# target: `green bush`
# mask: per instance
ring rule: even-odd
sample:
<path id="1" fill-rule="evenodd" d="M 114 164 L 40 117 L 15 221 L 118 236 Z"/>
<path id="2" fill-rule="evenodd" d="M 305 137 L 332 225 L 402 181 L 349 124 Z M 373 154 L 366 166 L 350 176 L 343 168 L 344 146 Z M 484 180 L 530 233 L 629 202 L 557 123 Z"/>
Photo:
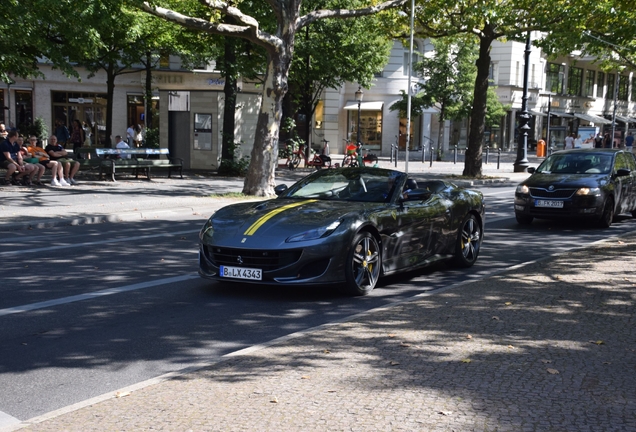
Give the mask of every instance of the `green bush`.
<path id="1" fill-rule="evenodd" d="M 145 146 L 148 148 L 159 148 L 160 143 L 159 142 L 159 128 L 147 128 L 145 134 Z"/>
<path id="2" fill-rule="evenodd" d="M 48 129 L 46 123 L 42 117 L 37 117 L 31 125 L 24 124 L 20 124 L 18 129 L 23 136 L 28 137 L 32 135 L 36 136 L 40 141 L 48 138 Z"/>
<path id="3" fill-rule="evenodd" d="M 233 159 L 224 159 L 222 160 L 218 169 L 218 174 L 226 176 L 245 176 L 249 165 L 249 157 L 244 156 L 237 159 L 236 155 L 240 147 L 241 143 L 235 143 L 229 147 L 229 152 Z"/>

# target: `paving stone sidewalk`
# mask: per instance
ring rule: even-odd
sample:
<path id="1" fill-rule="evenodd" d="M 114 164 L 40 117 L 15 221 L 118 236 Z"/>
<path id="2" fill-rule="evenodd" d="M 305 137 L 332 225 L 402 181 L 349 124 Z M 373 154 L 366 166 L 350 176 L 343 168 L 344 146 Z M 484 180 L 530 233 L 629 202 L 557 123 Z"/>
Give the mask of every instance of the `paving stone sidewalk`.
<path id="1" fill-rule="evenodd" d="M 636 298 L 636 235 L 632 233 L 591 247 L 513 269 L 481 281 L 469 283 L 378 310 L 235 356 L 203 369 L 145 387 L 111 394 L 106 400 L 27 427 L 31 431 L 270 431 L 331 430 L 372 431 L 383 430 L 433 431 L 636 431 L 636 323 L 634 309 Z"/>

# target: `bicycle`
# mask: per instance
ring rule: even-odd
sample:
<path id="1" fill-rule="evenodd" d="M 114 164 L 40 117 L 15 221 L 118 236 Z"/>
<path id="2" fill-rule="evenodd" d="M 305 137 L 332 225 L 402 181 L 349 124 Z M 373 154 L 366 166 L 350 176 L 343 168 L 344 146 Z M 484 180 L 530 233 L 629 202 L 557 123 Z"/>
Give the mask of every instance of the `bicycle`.
<path id="1" fill-rule="evenodd" d="M 306 167 L 313 167 L 317 169 L 321 169 L 322 167 L 331 168 L 331 158 L 327 156 L 318 154 L 313 150 L 311 150 L 313 154 L 312 160 L 307 160 L 305 153 L 305 144 L 300 144 L 298 149 L 294 151 L 288 156 L 287 165 L 291 170 L 296 169 L 299 165 L 301 160 L 304 160 Z"/>

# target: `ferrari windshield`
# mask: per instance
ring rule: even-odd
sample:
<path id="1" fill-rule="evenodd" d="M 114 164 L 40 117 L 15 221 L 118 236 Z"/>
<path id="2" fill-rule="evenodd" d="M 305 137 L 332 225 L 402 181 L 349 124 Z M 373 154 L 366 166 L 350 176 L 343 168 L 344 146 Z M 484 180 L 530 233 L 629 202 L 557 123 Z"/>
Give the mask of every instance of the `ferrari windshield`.
<path id="1" fill-rule="evenodd" d="M 612 164 L 612 154 L 578 153 L 565 153 L 561 154 L 557 153 L 550 156 L 537 168 L 536 172 L 541 173 L 564 174 L 607 174 L 611 172 Z"/>
<path id="2" fill-rule="evenodd" d="M 345 168 L 322 170 L 307 177 L 294 185 L 283 194 L 280 198 L 304 198 L 338 200 L 362 202 L 374 202 L 379 203 L 390 202 L 396 189 L 404 183 L 405 174 L 397 171 L 374 168 Z"/>

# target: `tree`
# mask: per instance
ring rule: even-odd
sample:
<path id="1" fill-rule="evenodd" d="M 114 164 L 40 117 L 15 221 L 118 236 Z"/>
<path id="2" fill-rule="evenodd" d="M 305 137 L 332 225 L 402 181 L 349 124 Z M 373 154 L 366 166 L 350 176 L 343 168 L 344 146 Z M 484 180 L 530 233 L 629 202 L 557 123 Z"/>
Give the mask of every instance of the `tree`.
<path id="1" fill-rule="evenodd" d="M 347 82 L 354 82 L 368 89 L 375 73 L 380 72 L 388 60 L 393 42 L 377 15 L 373 15 L 353 20 L 327 19 L 317 21 L 307 26 L 297 34 L 296 45 L 289 76 L 290 88 L 294 90 L 287 93 L 293 106 L 298 108 L 299 113 L 307 120 L 301 134 L 306 142 L 310 142 L 311 123 L 316 107 L 325 88 L 339 88 Z M 310 9 L 325 8 L 335 9 L 346 5 L 355 6 L 357 2 L 338 0 L 324 0 L 304 4 L 302 13 L 309 13 Z"/>
<path id="2" fill-rule="evenodd" d="M 474 34 L 478 39 L 478 56 L 476 62 L 477 70 L 473 92 L 474 93 L 465 163 L 463 174 L 470 177 L 480 177 L 482 172 L 482 154 L 489 83 L 490 51 L 492 42 L 498 39 L 521 39 L 530 30 L 549 30 L 555 27 L 561 27 L 570 31 L 586 21 L 586 16 L 593 11 L 593 2 L 573 0 L 555 0 L 551 2 L 538 3 L 533 0 L 470 0 L 450 3 L 444 0 L 421 1 L 416 9 L 416 16 L 418 33 L 424 37 L 444 37 L 462 34 Z"/>
<path id="3" fill-rule="evenodd" d="M 243 194 L 265 196 L 274 194 L 274 172 L 278 159 L 278 142 L 282 112 L 282 101 L 288 89 L 288 75 L 293 58 L 297 31 L 321 19 L 334 18 L 351 18 L 370 15 L 402 5 L 406 0 L 389 0 L 382 3 L 358 9 L 323 9 L 310 11 L 304 15 L 300 16 L 301 0 L 266 0 L 270 10 L 268 15 L 276 19 L 272 28 L 262 27 L 257 15 L 249 14 L 248 3 L 241 3 L 242 10 L 235 6 L 220 0 L 201 2 L 209 7 L 210 13 L 205 19 L 162 7 L 158 5 L 161 1 L 141 4 L 142 9 L 154 15 L 190 28 L 213 34 L 243 38 L 263 48 L 267 54 L 267 59 L 260 111 L 258 116 L 255 141 L 244 186 Z M 224 23 L 220 15 L 232 16 L 239 24 L 235 25 Z"/>

